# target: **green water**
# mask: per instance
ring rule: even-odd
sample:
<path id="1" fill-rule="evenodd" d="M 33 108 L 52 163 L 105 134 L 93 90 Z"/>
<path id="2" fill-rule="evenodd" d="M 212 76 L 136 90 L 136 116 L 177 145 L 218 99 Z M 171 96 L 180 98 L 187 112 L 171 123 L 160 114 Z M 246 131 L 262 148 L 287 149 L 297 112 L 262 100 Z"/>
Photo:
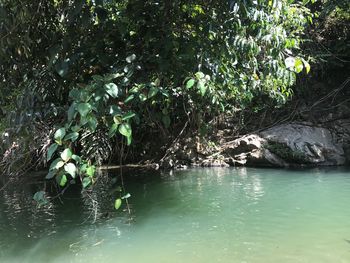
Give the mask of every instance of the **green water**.
<path id="1" fill-rule="evenodd" d="M 113 191 L 101 190 L 83 197 L 76 191 L 68 192 L 63 200 L 56 199 L 49 207 L 37 208 L 31 199 L 39 185 L 30 185 L 16 192 L 9 189 L 0 194 L 0 262 L 98 262 L 102 263 L 117 262 L 143 263 L 172 262 L 307 262 L 350 262 L 350 171 L 335 169 L 318 169 L 298 171 L 236 168 L 238 169 L 198 169 L 153 175 L 145 174 L 128 179 L 126 185 L 132 195 L 130 199 L 131 215 L 124 211 L 113 212 Z"/>

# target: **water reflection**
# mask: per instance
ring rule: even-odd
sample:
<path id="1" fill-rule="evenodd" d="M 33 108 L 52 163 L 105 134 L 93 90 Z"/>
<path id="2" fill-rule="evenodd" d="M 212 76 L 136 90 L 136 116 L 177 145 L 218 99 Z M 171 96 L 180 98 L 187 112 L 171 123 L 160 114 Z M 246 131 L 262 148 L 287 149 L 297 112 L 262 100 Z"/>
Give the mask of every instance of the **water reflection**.
<path id="1" fill-rule="evenodd" d="M 94 191 L 81 193 L 78 187 L 68 190 L 63 198 L 52 200 L 49 206 L 39 207 L 32 201 L 33 194 L 39 189 L 43 189 L 43 184 L 27 184 L 21 190 L 8 188 L 0 194 L 0 262 L 103 262 L 115 262 L 116 257 L 119 261 L 140 262 L 221 262 L 269 262 L 301 262 L 300 255 L 304 255 L 308 262 L 317 262 L 315 255 L 309 255 L 307 251 L 318 251 L 321 255 L 325 251 L 332 255 L 330 262 L 342 262 L 335 255 L 345 255 L 350 257 L 347 240 L 350 233 L 350 212 L 346 205 L 350 195 L 350 180 L 344 171 L 329 175 L 321 170 L 314 171 L 289 171 L 265 169 L 231 168 L 216 168 L 214 169 L 193 169 L 175 172 L 143 173 L 135 173 L 125 176 L 127 190 L 130 194 L 131 216 L 127 212 L 124 205 L 121 210 L 115 211 L 113 205 L 116 195 L 115 188 L 120 182 L 115 171 L 100 175 L 100 180 Z M 332 243 L 332 252 L 327 248 Z"/>

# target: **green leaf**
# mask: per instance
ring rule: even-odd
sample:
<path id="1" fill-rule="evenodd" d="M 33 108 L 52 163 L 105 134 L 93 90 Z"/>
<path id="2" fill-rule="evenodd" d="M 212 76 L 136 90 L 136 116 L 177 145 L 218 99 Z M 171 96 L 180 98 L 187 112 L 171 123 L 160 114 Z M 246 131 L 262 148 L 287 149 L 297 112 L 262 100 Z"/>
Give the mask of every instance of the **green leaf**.
<path id="1" fill-rule="evenodd" d="M 127 137 L 127 145 L 130 146 L 132 142 L 132 136 L 128 136 L 130 137 Z"/>
<path id="2" fill-rule="evenodd" d="M 49 168 L 50 171 L 54 169 L 56 169 L 56 165 L 59 164 L 57 163 L 63 160 L 60 158 L 58 158 L 54 160 L 51 164 Z"/>
<path id="3" fill-rule="evenodd" d="M 156 87 L 151 87 L 148 93 L 148 98 L 154 97 L 159 91 L 160 90 Z"/>
<path id="4" fill-rule="evenodd" d="M 186 88 L 189 89 L 193 87 L 195 83 L 195 80 L 193 79 L 189 79 L 186 83 Z"/>
<path id="5" fill-rule="evenodd" d="M 171 119 L 170 119 L 169 115 L 163 115 L 162 117 L 162 121 L 165 127 L 165 128 L 169 128 L 171 123 Z"/>
<path id="6" fill-rule="evenodd" d="M 133 118 L 136 114 L 132 112 L 130 112 L 126 113 L 125 115 L 123 115 L 122 119 L 123 121 Z"/>
<path id="7" fill-rule="evenodd" d="M 115 105 L 113 105 L 110 107 L 109 114 L 113 115 L 111 116 L 115 115 L 121 115 L 122 113 L 122 112 L 119 106 Z"/>
<path id="8" fill-rule="evenodd" d="M 58 62 L 55 66 L 55 69 L 58 74 L 62 77 L 65 77 L 67 74 L 69 70 L 69 63 L 68 65 L 69 60 L 66 59 L 66 60 Z"/>
<path id="9" fill-rule="evenodd" d="M 136 93 L 140 91 L 140 86 L 137 85 L 133 87 L 129 90 L 129 93 Z"/>
<path id="10" fill-rule="evenodd" d="M 66 129 L 65 128 L 61 128 L 57 130 L 54 135 L 55 142 L 60 145 L 62 144 L 62 140 L 64 137 L 66 133 Z"/>
<path id="11" fill-rule="evenodd" d="M 87 188 L 91 183 L 92 182 L 91 179 L 92 178 L 86 177 L 85 176 L 82 182 L 83 188 Z"/>
<path id="12" fill-rule="evenodd" d="M 80 103 L 77 105 L 77 109 L 81 116 L 84 117 L 90 112 L 92 108 L 90 104 L 88 103 Z"/>
<path id="13" fill-rule="evenodd" d="M 117 85 L 114 83 L 108 83 L 110 84 L 105 84 L 105 88 L 107 93 L 114 98 L 117 98 L 119 94 L 119 90 Z"/>
<path id="14" fill-rule="evenodd" d="M 71 158 L 75 161 L 77 162 L 75 163 L 80 163 L 81 161 L 81 157 L 77 155 L 73 154 Z"/>
<path id="15" fill-rule="evenodd" d="M 311 67 L 310 65 L 306 60 L 302 59 L 302 60 L 304 64 L 305 70 L 306 68 L 306 70 L 307 75 L 310 71 Z"/>
<path id="16" fill-rule="evenodd" d="M 303 70 L 303 63 L 301 59 L 299 58 L 298 57 L 295 61 L 295 70 L 298 74 L 299 73 Z"/>
<path id="17" fill-rule="evenodd" d="M 77 132 L 71 132 L 73 133 L 69 133 L 65 138 L 66 141 L 71 140 L 73 142 L 77 140 L 79 136 L 79 133 Z"/>
<path id="18" fill-rule="evenodd" d="M 95 175 L 96 167 L 94 166 L 88 166 L 86 170 L 86 174 L 90 177 L 93 177 Z"/>
<path id="19" fill-rule="evenodd" d="M 145 96 L 142 92 L 140 95 L 139 93 L 139 98 L 141 101 L 142 102 L 146 101 L 147 100 L 147 96 Z"/>
<path id="20" fill-rule="evenodd" d="M 98 123 L 97 119 L 94 117 L 90 117 L 88 122 L 88 126 L 91 132 L 97 131 L 96 130 Z"/>
<path id="21" fill-rule="evenodd" d="M 81 173 L 85 173 L 87 169 L 88 165 L 85 163 L 80 166 L 80 171 Z"/>
<path id="22" fill-rule="evenodd" d="M 55 167 L 56 170 L 57 168 L 57 170 L 64 166 L 65 162 L 61 161 L 57 162 L 57 163 Z"/>
<path id="23" fill-rule="evenodd" d="M 203 72 L 197 72 L 195 75 L 198 80 L 203 79 L 205 76 Z"/>
<path id="24" fill-rule="evenodd" d="M 119 127 L 118 132 L 119 130 L 119 133 L 126 137 L 130 137 L 132 134 L 132 130 L 130 124 L 126 123 L 122 123 Z"/>
<path id="25" fill-rule="evenodd" d="M 54 154 L 58 147 L 58 144 L 55 143 L 53 144 L 48 148 L 47 155 L 47 161 L 51 160 L 53 154 Z"/>
<path id="26" fill-rule="evenodd" d="M 115 203 L 114 206 L 117 211 L 121 206 L 122 202 L 123 201 L 119 198 L 115 200 Z"/>
<path id="27" fill-rule="evenodd" d="M 69 97 L 76 101 L 79 101 L 81 97 L 81 91 L 79 89 L 75 88 L 73 88 L 69 93 Z"/>
<path id="28" fill-rule="evenodd" d="M 114 123 L 118 125 L 122 123 L 122 117 L 119 115 L 117 115 L 113 117 L 113 119 Z"/>
<path id="29" fill-rule="evenodd" d="M 73 154 L 71 150 L 68 148 L 67 148 L 61 153 L 61 157 L 64 162 L 66 162 L 70 160 Z"/>
<path id="30" fill-rule="evenodd" d="M 119 124 L 114 123 L 111 127 L 108 133 L 109 138 L 112 138 L 116 133 L 118 129 L 119 125 Z"/>
<path id="31" fill-rule="evenodd" d="M 56 170 L 53 170 L 49 171 L 49 172 L 46 176 L 46 177 L 44 178 L 48 180 L 53 178 L 54 177 L 55 177 L 57 171 Z"/>
<path id="32" fill-rule="evenodd" d="M 126 62 L 128 63 L 132 63 L 136 58 L 136 56 L 137 55 L 133 54 L 131 55 L 126 58 Z"/>
<path id="33" fill-rule="evenodd" d="M 69 163 L 64 166 L 64 170 L 74 178 L 75 178 L 77 170 L 76 166 L 72 163 Z"/>
<path id="34" fill-rule="evenodd" d="M 81 126 L 79 125 L 75 125 L 71 127 L 71 130 L 74 132 L 79 132 L 81 130 Z"/>
<path id="35" fill-rule="evenodd" d="M 69 122 L 72 121 L 76 114 L 76 104 L 74 101 L 69 108 L 67 113 L 68 117 L 68 120 Z"/>
<path id="36" fill-rule="evenodd" d="M 64 187 L 66 184 L 68 180 L 67 179 L 66 175 L 62 175 L 59 185 L 62 187 Z"/>
<path id="37" fill-rule="evenodd" d="M 206 86 L 204 81 L 200 80 L 199 82 L 198 80 L 197 87 L 199 90 L 202 96 L 204 96 L 206 92 L 207 88 L 207 86 Z"/>
<path id="38" fill-rule="evenodd" d="M 134 99 L 134 95 L 133 94 L 129 96 L 125 99 L 124 104 L 125 102 L 125 104 L 133 100 Z"/>
<path id="39" fill-rule="evenodd" d="M 295 58 L 293 57 L 289 57 L 285 59 L 285 64 L 287 68 L 292 69 L 295 65 Z"/>

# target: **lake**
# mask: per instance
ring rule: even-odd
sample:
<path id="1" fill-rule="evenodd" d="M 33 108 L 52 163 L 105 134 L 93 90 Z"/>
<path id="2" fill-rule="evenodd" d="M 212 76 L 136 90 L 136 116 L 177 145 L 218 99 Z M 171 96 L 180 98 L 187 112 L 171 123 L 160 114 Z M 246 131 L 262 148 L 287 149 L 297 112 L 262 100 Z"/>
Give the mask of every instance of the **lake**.
<path id="1" fill-rule="evenodd" d="M 33 200 L 33 194 L 44 187 L 44 182 L 26 183 L 15 190 L 10 186 L 0 193 L 0 262 L 34 262 L 38 263 L 55 262 L 128 262 L 132 263 L 183 262 L 199 263 L 230 262 L 294 262 L 309 262 L 313 263 L 332 262 L 350 262 L 350 170 L 333 168 L 298 170 L 243 168 L 207 168 L 168 172 L 137 172 L 124 177 L 126 190 L 132 195 L 129 199 L 130 215 L 125 203 L 116 212 L 113 207 L 116 193 L 110 185 L 116 172 L 112 171 L 102 174 L 100 182 L 92 192 L 82 193 L 76 188 L 68 189 L 64 196 L 56 197 L 49 205 L 38 207 Z"/>

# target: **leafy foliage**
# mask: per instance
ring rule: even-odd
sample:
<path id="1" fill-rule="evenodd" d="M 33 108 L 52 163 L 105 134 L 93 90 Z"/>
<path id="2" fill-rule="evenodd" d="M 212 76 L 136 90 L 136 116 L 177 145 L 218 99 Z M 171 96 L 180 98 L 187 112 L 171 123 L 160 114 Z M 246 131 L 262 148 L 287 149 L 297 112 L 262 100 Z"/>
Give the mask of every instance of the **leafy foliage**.
<path id="1" fill-rule="evenodd" d="M 80 180 L 84 188 L 94 184 L 95 163 L 101 164 L 111 157 L 116 148 L 123 152 L 124 145 L 131 145 L 135 136 L 143 132 L 160 130 L 164 136 L 180 124 L 190 120 L 193 129 L 200 129 L 205 121 L 219 112 L 228 112 L 249 107 L 254 98 L 266 96 L 282 104 L 291 96 L 296 74 L 302 71 L 309 72 L 311 66 L 300 54 L 304 26 L 313 18 L 305 5 L 308 1 L 277 0 L 235 1 L 176 0 L 172 1 L 141 0 L 107 1 L 76 0 L 72 1 L 34 1 L 1 0 L 0 5 L 0 63 L 0 90 L 4 92 L 1 98 L 3 104 L 2 111 L 6 113 L 12 111 L 13 126 L 28 127 L 27 123 L 48 122 L 53 126 L 52 144 L 47 147 L 47 160 L 52 160 L 46 179 L 55 179 L 63 188 L 72 180 Z M 117 142 L 123 147 L 112 147 Z"/>

